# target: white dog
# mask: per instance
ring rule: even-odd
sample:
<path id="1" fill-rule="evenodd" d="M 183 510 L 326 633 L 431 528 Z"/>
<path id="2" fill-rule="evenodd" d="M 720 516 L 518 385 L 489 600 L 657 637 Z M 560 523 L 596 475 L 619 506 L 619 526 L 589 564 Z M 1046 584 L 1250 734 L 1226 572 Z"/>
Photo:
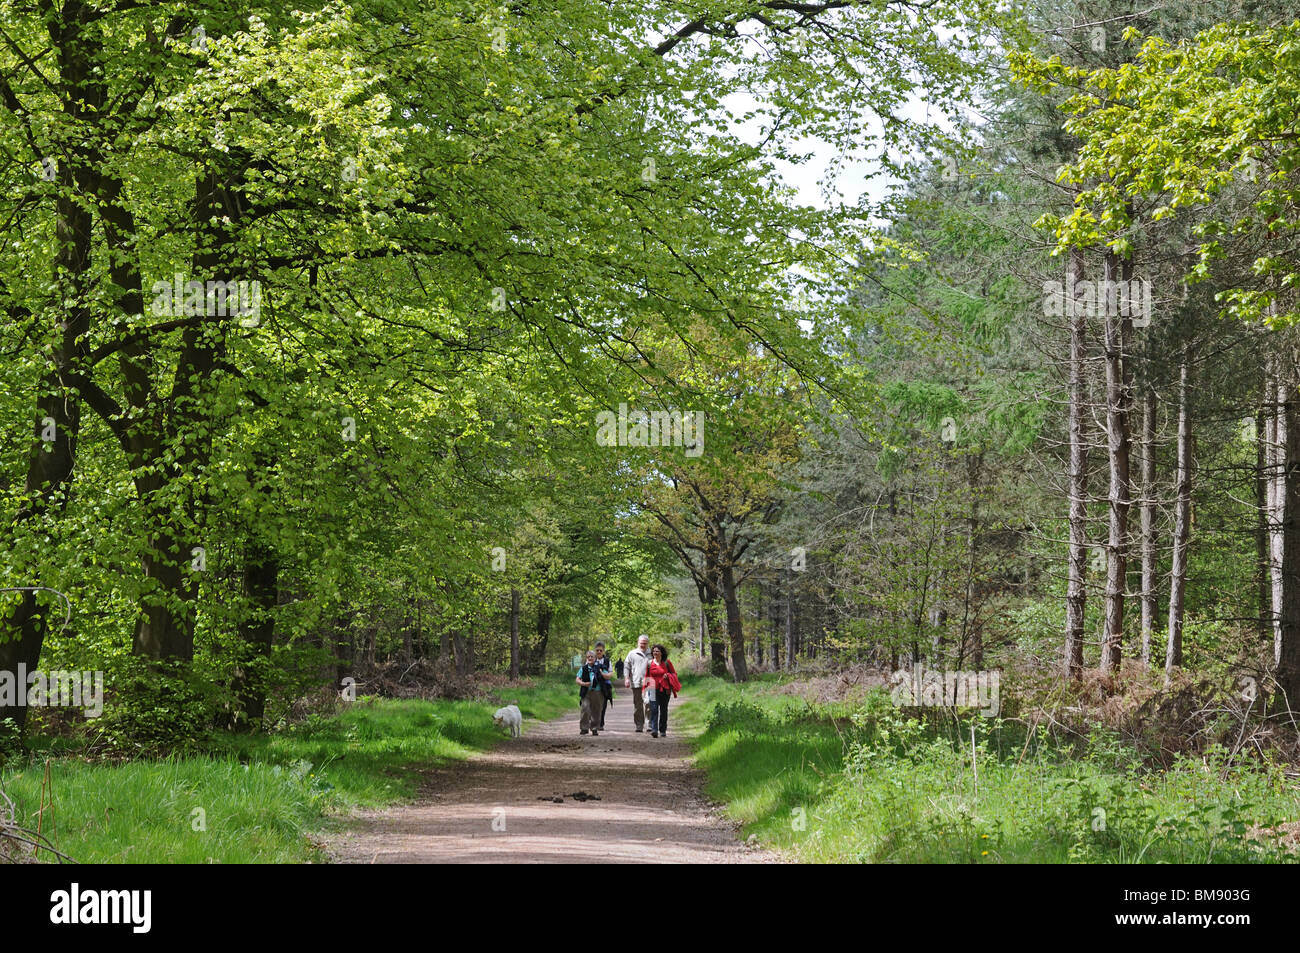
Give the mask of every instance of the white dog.
<path id="1" fill-rule="evenodd" d="M 522 715 L 515 703 L 496 710 L 493 720 L 496 727 L 508 727 L 512 738 L 520 737 L 522 729 Z"/>

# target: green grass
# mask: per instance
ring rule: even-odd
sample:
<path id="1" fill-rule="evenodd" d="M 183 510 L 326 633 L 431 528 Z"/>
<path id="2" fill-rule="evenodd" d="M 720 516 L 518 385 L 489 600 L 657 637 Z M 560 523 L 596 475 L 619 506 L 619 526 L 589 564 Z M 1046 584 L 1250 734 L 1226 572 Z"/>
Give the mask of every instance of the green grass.
<path id="1" fill-rule="evenodd" d="M 47 807 L 39 823 L 58 849 L 83 863 L 190 863 L 305 862 L 319 859 L 316 835 L 352 806 L 380 806 L 407 800 L 416 793 L 421 770 L 435 764 L 467 758 L 505 736 L 490 720 L 495 707 L 517 699 L 525 718 L 550 719 L 577 704 L 571 680 L 558 678 L 507 689 L 502 698 L 485 701 L 399 701 L 362 698 L 333 717 L 310 716 L 305 722 L 268 735 L 217 735 L 204 755 L 120 764 L 93 764 L 69 755 L 48 759 L 54 807 Z M 16 804 L 21 825 L 36 829 L 46 761 L 44 756 L 0 769 L 0 787 Z"/>
<path id="2" fill-rule="evenodd" d="M 195 863 L 294 862 L 312 858 L 308 832 L 320 816 L 320 805 L 311 783 L 280 767 L 264 764 L 244 765 L 233 759 L 193 757 L 181 759 L 113 765 L 92 765 L 65 759 L 50 761 L 53 802 L 42 819 L 42 829 L 57 848 L 82 863 Z M 24 824 L 37 827 L 36 811 L 40 803 L 43 764 L 15 772 L 6 771 L 0 785 L 15 802 Z"/>
<path id="3" fill-rule="evenodd" d="M 489 747 L 505 735 L 491 720 L 492 713 L 505 702 L 517 700 L 525 718 L 548 720 L 576 706 L 576 688 L 558 679 L 508 690 L 505 697 L 490 702 L 377 700 L 364 697 L 338 715 L 327 718 L 313 717 L 287 731 L 265 735 L 222 736 L 223 747 L 241 759 L 289 765 L 306 761 L 323 769 L 333 792 L 345 805 L 379 806 L 410 798 L 415 794 L 422 767 L 449 760 L 461 760 Z"/>
<path id="4" fill-rule="evenodd" d="M 766 678 L 739 686 L 715 678 L 696 678 L 684 685 L 691 697 L 677 715 L 682 726 L 701 733 L 694 744 L 696 763 L 708 773 L 706 792 L 710 798 L 725 805 L 728 816 L 744 825 L 746 835 L 755 834 L 769 847 L 791 851 L 802 842 L 801 832 L 797 830 L 799 818 L 820 805 L 831 794 L 828 782 L 843 770 L 844 743 L 830 718 L 800 718 L 808 713 L 807 705 L 794 697 L 771 694 L 772 681 Z M 760 732 L 738 720 L 726 726 L 709 727 L 709 716 L 717 705 L 726 705 L 741 699 L 782 719 L 782 724 L 769 724 Z"/>
<path id="5" fill-rule="evenodd" d="M 925 720 L 905 716 L 880 693 L 855 706 L 817 706 L 773 692 L 769 678 L 741 686 L 703 678 L 692 686 L 694 700 L 682 714 L 701 731 L 695 742 L 697 763 L 709 773 L 708 791 L 746 831 L 793 859 L 812 862 L 1015 863 L 1226 863 L 1291 861 L 1295 858 L 1270 837 L 1249 834 L 1300 820 L 1300 791 L 1279 766 L 1234 764 L 1219 749 L 1155 772 L 1144 767 L 1135 753 L 1099 729 L 1083 748 L 1059 749 L 1044 735 L 1027 738 L 1022 725 L 935 713 Z"/>

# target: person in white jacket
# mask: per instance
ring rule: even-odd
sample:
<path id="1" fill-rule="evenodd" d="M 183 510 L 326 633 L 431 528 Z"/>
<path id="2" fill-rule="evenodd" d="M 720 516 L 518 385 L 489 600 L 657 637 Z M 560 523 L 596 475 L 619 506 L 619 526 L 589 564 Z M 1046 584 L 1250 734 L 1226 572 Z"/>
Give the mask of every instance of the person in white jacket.
<path id="1" fill-rule="evenodd" d="M 625 686 L 632 690 L 634 724 L 636 732 L 643 732 L 646 714 L 643 696 L 643 688 L 646 670 L 649 663 L 649 655 L 648 651 L 649 641 L 648 636 L 642 634 L 638 639 L 636 648 L 627 655 L 624 668 Z"/>

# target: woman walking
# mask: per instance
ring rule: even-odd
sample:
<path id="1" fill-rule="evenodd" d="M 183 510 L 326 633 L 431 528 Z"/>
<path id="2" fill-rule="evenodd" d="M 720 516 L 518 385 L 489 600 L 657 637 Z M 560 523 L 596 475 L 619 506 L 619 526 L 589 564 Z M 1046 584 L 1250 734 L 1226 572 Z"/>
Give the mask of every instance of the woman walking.
<path id="1" fill-rule="evenodd" d="M 667 734 L 668 701 L 680 691 L 681 686 L 674 668 L 668 657 L 668 651 L 663 645 L 657 644 L 651 648 L 651 660 L 646 671 L 646 681 L 654 685 L 653 696 L 649 703 L 650 709 L 650 726 L 652 739 Z"/>

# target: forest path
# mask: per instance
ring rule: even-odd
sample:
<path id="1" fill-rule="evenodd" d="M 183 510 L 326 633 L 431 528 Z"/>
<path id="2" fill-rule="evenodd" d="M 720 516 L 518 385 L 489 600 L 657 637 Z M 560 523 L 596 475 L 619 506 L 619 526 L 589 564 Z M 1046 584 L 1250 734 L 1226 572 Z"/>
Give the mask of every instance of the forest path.
<path id="1" fill-rule="evenodd" d="M 673 714 L 685 697 L 672 701 L 667 737 L 634 732 L 630 692 L 623 689 L 606 714 L 607 729 L 596 737 L 580 735 L 578 707 L 554 721 L 527 724 L 525 734 L 464 762 L 448 763 L 429 770 L 416 804 L 355 813 L 344 832 L 326 846 L 333 860 L 348 863 L 565 863 L 596 861 L 614 863 L 744 863 L 777 861 L 776 856 L 738 842 L 733 825 L 711 808 L 702 793 L 703 774 L 690 764 L 690 750 L 673 726 Z M 593 795 L 589 800 L 574 799 L 573 794 Z"/>

